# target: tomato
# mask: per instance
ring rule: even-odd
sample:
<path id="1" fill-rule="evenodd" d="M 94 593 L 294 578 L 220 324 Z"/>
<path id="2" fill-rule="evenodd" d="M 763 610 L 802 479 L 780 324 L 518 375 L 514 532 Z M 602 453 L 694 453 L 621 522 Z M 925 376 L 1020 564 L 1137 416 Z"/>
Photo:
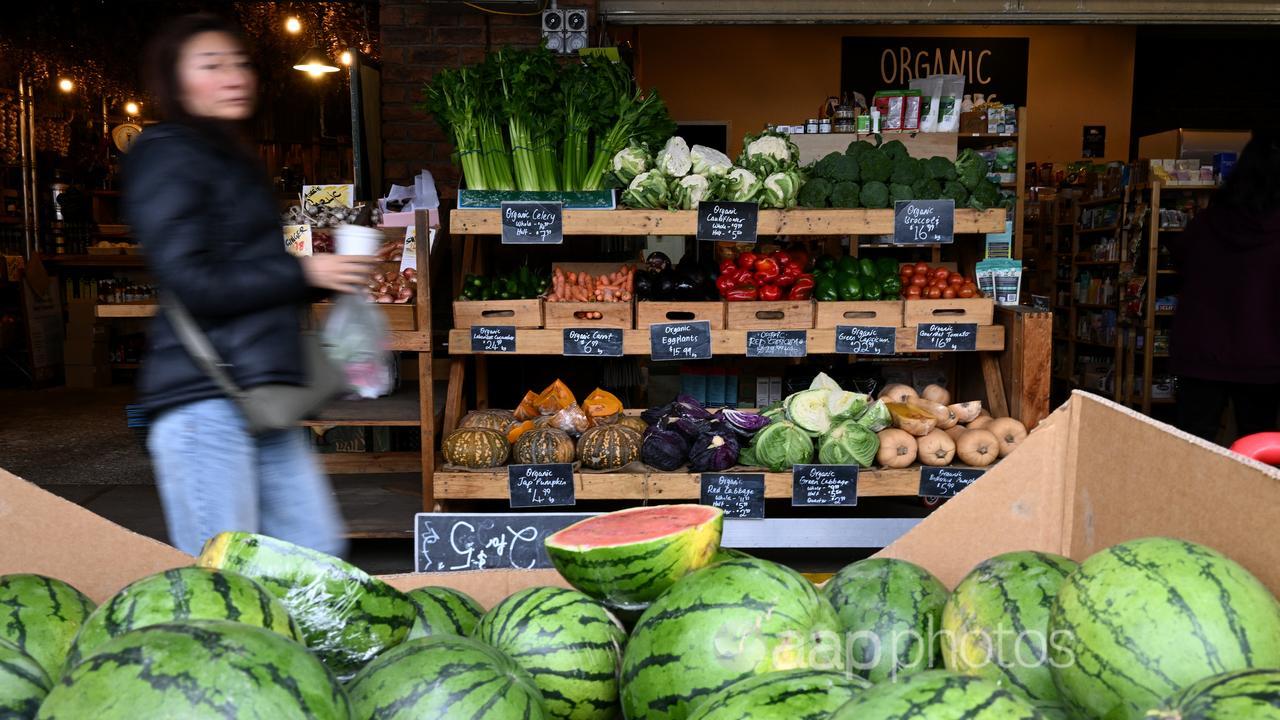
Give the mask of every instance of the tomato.
<path id="1" fill-rule="evenodd" d="M 949 277 L 951 273 L 948 269 L 944 268 L 938 268 L 932 271 L 933 277 L 945 280 Z"/>
<path id="2" fill-rule="evenodd" d="M 957 297 L 957 293 L 954 287 L 948 287 L 942 290 L 942 298 L 947 299 L 953 299 Z"/>
<path id="3" fill-rule="evenodd" d="M 927 294 L 928 299 L 940 299 L 942 295 L 942 290 L 935 286 L 928 289 Z"/>
<path id="4" fill-rule="evenodd" d="M 905 276 L 909 276 L 913 274 L 915 269 L 914 265 L 909 263 L 904 263 L 900 268 L 900 275 Z"/>
<path id="5" fill-rule="evenodd" d="M 976 285 L 973 281 L 966 281 L 962 287 L 971 290 L 976 297 L 978 294 L 978 289 Z"/>
<path id="6" fill-rule="evenodd" d="M 930 271 L 928 264 L 924 262 L 917 262 L 914 267 L 914 274 L 928 274 Z"/>
<path id="7" fill-rule="evenodd" d="M 965 282 L 964 276 L 958 273 L 955 273 L 950 276 L 948 280 L 949 284 L 955 286 L 957 285 L 962 286 Z"/>
<path id="8" fill-rule="evenodd" d="M 922 288 L 918 285 L 913 284 L 906 287 L 906 297 L 909 299 L 918 299 L 922 297 Z"/>
<path id="9" fill-rule="evenodd" d="M 962 287 L 958 293 L 958 297 L 963 298 L 971 298 L 975 296 L 975 292 L 972 288 L 966 287 Z"/>
<path id="10" fill-rule="evenodd" d="M 911 285 L 913 286 L 922 288 L 928 284 L 928 279 L 926 275 L 918 273 L 911 276 L 910 281 Z"/>

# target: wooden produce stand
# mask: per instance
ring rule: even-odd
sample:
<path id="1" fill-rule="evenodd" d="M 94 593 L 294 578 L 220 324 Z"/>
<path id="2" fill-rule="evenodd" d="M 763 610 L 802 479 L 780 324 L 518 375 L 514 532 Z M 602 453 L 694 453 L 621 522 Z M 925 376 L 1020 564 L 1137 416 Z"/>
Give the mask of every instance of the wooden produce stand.
<path id="1" fill-rule="evenodd" d="M 865 303 L 865 305 L 894 305 L 898 316 L 888 325 L 895 328 L 898 354 L 934 353 L 916 348 L 917 324 L 931 322 L 969 322 L 979 324 L 975 348 L 983 366 L 988 404 L 998 415 L 1012 404 L 1032 425 L 1047 414 L 1047 389 L 1038 389 L 1043 379 L 1027 383 L 1021 362 L 1029 356 L 1044 367 L 1032 373 L 1047 376 L 1050 353 L 1048 331 L 1017 339 L 1018 355 L 1007 357 L 1008 334 L 1023 331 L 1028 325 L 1016 318 L 994 322 L 991 301 L 908 301 L 887 303 Z M 473 352 L 470 327 L 456 327 L 448 333 L 450 368 L 443 433 L 453 430 L 467 410 L 463 387 L 469 372 L 475 372 L 476 408 L 488 408 L 486 359 L 487 355 L 560 356 L 563 351 L 563 329 L 524 327 L 498 318 L 475 324 L 516 325 L 514 353 Z M 574 473 L 576 499 L 626 501 L 630 503 L 696 501 L 699 496 L 699 473 L 630 472 Z M 894 210 L 760 210 L 758 235 L 892 235 Z M 641 210 L 589 211 L 565 210 L 563 218 L 564 235 L 695 235 L 696 213 Z M 440 510 L 453 501 L 508 499 L 508 475 L 505 466 L 487 471 L 446 471 L 438 465 L 433 476 L 436 506 L 426 505 L 426 510 Z M 462 236 L 462 273 L 473 272 L 482 254 L 479 242 L 495 241 L 501 230 L 498 210 L 454 210 L 449 217 L 450 236 Z M 897 470 L 864 468 L 859 474 L 858 497 L 916 496 L 919 488 L 919 467 Z M 736 313 L 755 311 L 771 303 L 725 303 L 726 324 L 711 326 L 712 357 L 745 357 L 748 329 L 734 329 Z M 845 303 L 807 303 L 808 319 L 786 327 L 806 329 L 808 355 L 836 354 L 835 320 L 818 307 Z M 1003 232 L 1006 214 L 1004 210 L 958 210 L 955 215 L 956 234 Z M 648 318 L 643 327 L 621 326 L 624 356 L 649 356 L 651 349 L 648 323 L 670 321 L 649 311 L 636 314 Z M 766 499 L 792 498 L 792 473 L 764 473 Z M 932 317 L 933 303 L 956 303 L 943 317 Z M 1037 402 L 1027 402 L 1026 397 L 1037 392 L 1045 396 Z M 475 311 L 455 312 L 455 317 L 475 317 Z M 1006 390 L 1006 376 L 1016 379 Z M 878 317 L 884 307 L 867 313 Z M 479 302 L 459 301 L 455 307 Z M 828 322 L 815 322 L 822 315 Z"/>

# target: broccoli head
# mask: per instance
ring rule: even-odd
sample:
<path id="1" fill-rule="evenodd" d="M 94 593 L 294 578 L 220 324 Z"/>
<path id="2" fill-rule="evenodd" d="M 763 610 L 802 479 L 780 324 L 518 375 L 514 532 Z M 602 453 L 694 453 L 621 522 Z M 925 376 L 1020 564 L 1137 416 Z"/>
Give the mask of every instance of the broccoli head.
<path id="1" fill-rule="evenodd" d="M 862 152 L 859 158 L 860 179 L 864 182 L 875 182 L 886 183 L 891 177 L 893 170 L 893 162 L 882 152 L 877 149 Z"/>
<path id="2" fill-rule="evenodd" d="M 890 202 L 895 203 L 899 201 L 906 201 L 913 200 L 915 197 L 911 186 L 898 183 L 892 183 L 889 187 Z"/>
<path id="3" fill-rule="evenodd" d="M 856 182 L 860 180 L 860 166 L 858 160 L 852 157 L 845 155 L 839 155 L 837 159 L 833 161 L 831 174 L 828 178 L 834 182 L 845 181 Z"/>
<path id="4" fill-rule="evenodd" d="M 879 150 L 892 160 L 909 157 L 909 153 L 907 147 L 899 140 L 892 140 L 880 146 Z"/>
<path id="5" fill-rule="evenodd" d="M 957 177 L 955 166 L 951 160 L 941 156 L 933 156 L 924 161 L 926 176 L 940 182 L 944 182 L 950 180 L 955 180 Z"/>
<path id="6" fill-rule="evenodd" d="M 910 186 L 923 177 L 922 169 L 919 160 L 908 157 L 893 160 L 893 170 L 891 174 L 891 182 Z"/>
<path id="7" fill-rule="evenodd" d="M 999 188 L 992 182 L 984 178 L 973 188 L 969 200 L 970 206 L 976 209 L 983 210 L 997 206 L 1000 201 L 1000 195 Z"/>
<path id="8" fill-rule="evenodd" d="M 833 152 L 816 161 L 807 173 L 812 177 L 830 178 L 832 168 L 836 159 L 844 157 L 843 153 Z"/>
<path id="9" fill-rule="evenodd" d="M 912 191 L 916 199 L 937 199 L 942 197 L 942 185 L 938 180 L 927 178 L 923 178 L 912 184 Z"/>
<path id="10" fill-rule="evenodd" d="M 798 204 L 803 207 L 810 208 L 823 208 L 828 206 L 829 198 L 831 194 L 832 186 L 829 181 L 821 177 L 812 177 L 802 186 L 798 194 Z"/>
<path id="11" fill-rule="evenodd" d="M 888 186 L 884 183 L 879 181 L 871 181 L 863 184 L 860 194 L 860 201 L 863 207 L 877 209 L 888 207 L 890 198 Z"/>
<path id="12" fill-rule="evenodd" d="M 831 191 L 830 196 L 831 206 L 837 208 L 856 208 L 860 207 L 860 187 L 857 182 L 847 181 L 836 182 Z"/>
<path id="13" fill-rule="evenodd" d="M 954 200 L 956 208 L 967 207 L 969 198 L 969 191 L 957 180 L 948 181 L 943 185 L 940 199 L 949 199 Z"/>
<path id="14" fill-rule="evenodd" d="M 964 187 L 971 191 L 981 182 L 985 179 L 990 169 L 986 160 L 972 148 L 961 151 L 955 162 L 955 170 L 959 180 Z"/>
<path id="15" fill-rule="evenodd" d="M 857 159 L 865 152 L 869 150 L 874 150 L 875 146 L 869 142 L 864 140 L 858 140 L 849 144 L 845 152 L 847 156 Z"/>

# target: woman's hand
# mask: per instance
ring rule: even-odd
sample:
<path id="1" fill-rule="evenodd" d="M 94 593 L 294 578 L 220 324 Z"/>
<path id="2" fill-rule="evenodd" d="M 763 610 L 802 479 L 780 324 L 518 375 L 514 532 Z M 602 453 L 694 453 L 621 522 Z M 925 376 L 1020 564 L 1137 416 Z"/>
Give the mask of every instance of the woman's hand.
<path id="1" fill-rule="evenodd" d="M 371 275 L 376 269 L 377 258 L 370 256 L 339 255 L 330 253 L 321 253 L 300 258 L 305 276 L 309 285 L 318 288 L 348 293 L 355 293 L 364 291 Z"/>

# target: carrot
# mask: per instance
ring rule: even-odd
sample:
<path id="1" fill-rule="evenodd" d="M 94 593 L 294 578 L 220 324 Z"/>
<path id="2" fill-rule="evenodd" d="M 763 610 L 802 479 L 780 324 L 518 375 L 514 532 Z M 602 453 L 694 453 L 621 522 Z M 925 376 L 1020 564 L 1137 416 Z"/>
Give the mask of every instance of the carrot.
<path id="1" fill-rule="evenodd" d="M 566 274 L 566 278 L 569 284 L 577 284 L 577 273 L 569 270 Z"/>
<path id="2" fill-rule="evenodd" d="M 624 291 L 620 297 L 620 302 L 630 302 L 632 295 L 630 291 Z"/>

